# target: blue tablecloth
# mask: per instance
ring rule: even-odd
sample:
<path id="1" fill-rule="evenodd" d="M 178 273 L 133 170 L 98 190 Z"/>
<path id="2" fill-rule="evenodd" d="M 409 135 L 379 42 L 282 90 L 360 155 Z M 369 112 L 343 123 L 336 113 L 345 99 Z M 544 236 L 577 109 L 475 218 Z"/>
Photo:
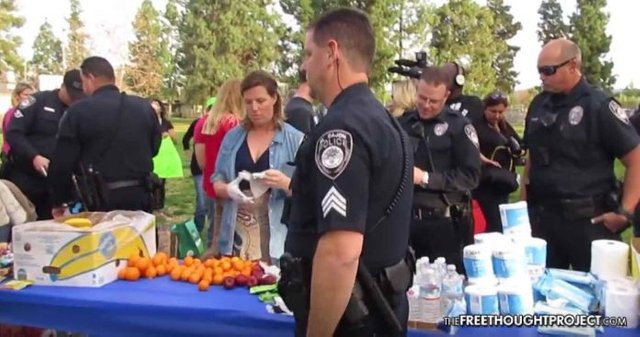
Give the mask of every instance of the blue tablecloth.
<path id="1" fill-rule="evenodd" d="M 256 296 L 250 295 L 246 289 L 225 290 L 220 287 L 213 287 L 207 292 L 198 292 L 196 285 L 171 281 L 166 277 L 135 282 L 118 281 L 100 288 L 82 288 L 33 286 L 20 291 L 0 290 L 0 323 L 52 328 L 69 331 L 90 333 L 92 337 L 148 337 L 261 336 L 293 336 L 293 319 L 288 316 L 268 314 Z M 506 335 L 511 336 L 537 336 L 536 328 L 464 328 L 459 330 L 457 336 L 493 337 Z M 605 335 L 618 336 L 640 336 L 640 331 L 608 328 Z M 446 336 L 440 332 L 410 331 L 409 337 L 431 336 Z"/>

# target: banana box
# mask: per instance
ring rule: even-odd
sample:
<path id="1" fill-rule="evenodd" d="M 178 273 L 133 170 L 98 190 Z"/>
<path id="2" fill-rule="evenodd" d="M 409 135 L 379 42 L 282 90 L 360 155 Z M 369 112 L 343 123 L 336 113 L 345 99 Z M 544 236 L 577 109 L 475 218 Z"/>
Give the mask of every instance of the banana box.
<path id="1" fill-rule="evenodd" d="M 152 257 L 156 252 L 155 216 L 141 211 L 114 211 L 110 212 L 81 213 L 55 220 L 31 222 L 13 227 L 14 278 L 21 280 L 29 280 L 39 285 L 94 287 L 100 287 L 117 279 L 118 270 L 125 267 L 130 256 L 136 254 L 142 257 Z"/>

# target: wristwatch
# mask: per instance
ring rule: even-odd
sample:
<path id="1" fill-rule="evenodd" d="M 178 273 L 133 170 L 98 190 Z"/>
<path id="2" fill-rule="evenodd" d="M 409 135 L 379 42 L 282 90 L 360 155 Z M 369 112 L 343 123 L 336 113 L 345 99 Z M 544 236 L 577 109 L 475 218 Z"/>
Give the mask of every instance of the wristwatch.
<path id="1" fill-rule="evenodd" d="M 428 172 L 424 171 L 423 174 L 421 181 L 421 186 L 425 188 L 429 181 L 429 176 Z"/>
<path id="2" fill-rule="evenodd" d="M 625 217 L 628 221 L 633 222 L 635 218 L 634 214 L 628 211 L 621 205 L 616 212 L 618 214 L 625 216 Z"/>

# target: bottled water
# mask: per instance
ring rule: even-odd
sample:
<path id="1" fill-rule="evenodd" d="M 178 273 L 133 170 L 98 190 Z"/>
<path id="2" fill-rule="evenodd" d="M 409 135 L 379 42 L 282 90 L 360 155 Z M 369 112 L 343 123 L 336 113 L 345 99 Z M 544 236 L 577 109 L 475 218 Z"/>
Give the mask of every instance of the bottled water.
<path id="1" fill-rule="evenodd" d="M 445 275 L 442 280 L 442 291 L 441 310 L 443 315 L 446 315 L 449 311 L 454 301 L 459 301 L 463 299 L 463 278 L 456 271 L 456 266 L 451 264 L 446 267 L 447 270 Z"/>
<path id="2" fill-rule="evenodd" d="M 419 277 L 420 295 L 421 307 L 422 311 L 421 320 L 427 323 L 437 323 L 442 316 L 441 309 L 441 282 L 436 272 L 435 268 L 427 268 Z"/>

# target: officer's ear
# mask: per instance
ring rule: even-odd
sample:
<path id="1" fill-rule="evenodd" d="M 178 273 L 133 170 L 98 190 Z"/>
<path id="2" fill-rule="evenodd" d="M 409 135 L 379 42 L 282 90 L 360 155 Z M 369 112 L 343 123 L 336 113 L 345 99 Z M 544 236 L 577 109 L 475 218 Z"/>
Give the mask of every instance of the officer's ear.
<path id="1" fill-rule="evenodd" d="M 327 43 L 328 56 L 328 60 L 330 64 L 334 64 L 334 63 L 338 62 L 338 53 L 339 55 L 338 45 L 337 41 L 333 39 L 329 39 Z"/>

